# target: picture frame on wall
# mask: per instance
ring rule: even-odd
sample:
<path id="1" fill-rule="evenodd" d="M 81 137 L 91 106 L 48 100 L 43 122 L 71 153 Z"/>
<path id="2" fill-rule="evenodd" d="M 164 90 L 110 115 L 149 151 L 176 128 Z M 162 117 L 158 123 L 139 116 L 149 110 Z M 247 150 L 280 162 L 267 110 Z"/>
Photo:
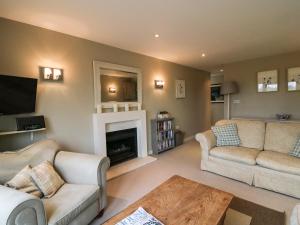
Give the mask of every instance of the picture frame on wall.
<path id="1" fill-rule="evenodd" d="M 185 84 L 185 80 L 176 80 L 176 98 L 185 98 L 186 96 Z"/>
<path id="2" fill-rule="evenodd" d="M 278 90 L 278 71 L 276 70 L 269 70 L 265 71 L 262 71 L 257 73 L 257 90 L 259 93 L 270 92 L 277 92 Z"/>
<path id="3" fill-rule="evenodd" d="M 288 68 L 287 75 L 288 92 L 289 91 L 300 91 L 300 67 L 294 67 L 292 68 Z"/>
<path id="4" fill-rule="evenodd" d="M 224 103 L 224 95 L 221 95 L 221 86 L 223 85 L 219 84 L 213 84 L 215 85 L 211 85 L 211 103 Z"/>

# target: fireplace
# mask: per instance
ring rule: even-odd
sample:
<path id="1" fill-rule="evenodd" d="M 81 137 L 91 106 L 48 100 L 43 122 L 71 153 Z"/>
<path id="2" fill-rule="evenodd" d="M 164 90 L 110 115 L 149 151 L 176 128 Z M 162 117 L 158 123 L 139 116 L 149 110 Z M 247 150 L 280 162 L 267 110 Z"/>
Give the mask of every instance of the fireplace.
<path id="1" fill-rule="evenodd" d="M 112 132 L 108 132 L 107 131 L 106 136 L 107 156 L 110 158 L 111 164 L 111 165 L 115 165 L 124 161 L 135 158 L 138 156 L 137 137 L 137 128 L 133 128 L 131 129 L 126 129 Z"/>

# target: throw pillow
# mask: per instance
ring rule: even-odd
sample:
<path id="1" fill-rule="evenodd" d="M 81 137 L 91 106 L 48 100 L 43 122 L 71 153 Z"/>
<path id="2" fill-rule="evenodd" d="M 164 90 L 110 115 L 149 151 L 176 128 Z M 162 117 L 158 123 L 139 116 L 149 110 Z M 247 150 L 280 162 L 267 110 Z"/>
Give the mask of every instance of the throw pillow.
<path id="1" fill-rule="evenodd" d="M 239 146 L 240 144 L 240 139 L 238 135 L 238 132 L 236 124 L 225 124 L 227 125 L 216 126 L 212 127 L 212 130 L 217 140 L 217 146 Z"/>
<path id="2" fill-rule="evenodd" d="M 32 167 L 32 171 L 31 175 L 34 181 L 40 189 L 44 195 L 45 198 L 49 198 L 53 196 L 65 182 L 63 180 L 60 176 L 55 170 L 52 165 L 49 161 L 46 161 L 42 163 L 33 168 Z"/>
<path id="3" fill-rule="evenodd" d="M 9 181 L 5 183 L 5 186 L 16 189 L 17 190 L 30 194 L 31 194 L 39 198 L 43 197 L 42 196 L 42 193 L 34 183 L 32 180 L 31 173 L 32 170 L 30 166 L 28 165 L 25 167 L 18 173 Z"/>
<path id="4" fill-rule="evenodd" d="M 289 152 L 289 155 L 297 157 L 300 157 L 300 137 L 299 137 L 293 150 Z"/>

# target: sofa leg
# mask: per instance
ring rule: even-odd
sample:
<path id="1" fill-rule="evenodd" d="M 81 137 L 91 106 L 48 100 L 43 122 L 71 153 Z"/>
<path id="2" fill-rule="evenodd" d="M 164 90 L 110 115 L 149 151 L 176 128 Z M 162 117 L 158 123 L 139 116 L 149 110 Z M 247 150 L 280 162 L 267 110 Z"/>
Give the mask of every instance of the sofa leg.
<path id="1" fill-rule="evenodd" d="M 104 213 L 104 209 L 103 209 L 98 213 L 97 218 L 98 218 L 102 217 Z"/>

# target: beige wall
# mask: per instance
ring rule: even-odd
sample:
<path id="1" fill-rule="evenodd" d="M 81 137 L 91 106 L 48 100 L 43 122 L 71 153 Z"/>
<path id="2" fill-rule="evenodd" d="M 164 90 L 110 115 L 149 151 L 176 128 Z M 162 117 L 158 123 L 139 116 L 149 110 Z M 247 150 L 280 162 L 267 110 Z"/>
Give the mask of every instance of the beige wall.
<path id="1" fill-rule="evenodd" d="M 150 128 L 150 119 L 154 117 L 157 111 L 166 110 L 172 113 L 181 129 L 186 132 L 186 136 L 190 136 L 197 132 L 207 129 L 210 124 L 209 83 L 209 73 L 204 71 L 194 69 L 130 52 L 63 34 L 0 18 L 0 74 L 9 74 L 33 77 L 38 77 L 38 66 L 45 66 L 64 68 L 64 83 L 52 83 L 40 82 L 38 87 L 37 114 L 43 114 L 47 119 L 48 132 L 38 135 L 38 138 L 46 136 L 58 140 L 62 145 L 71 150 L 93 153 L 92 113 L 94 112 L 93 83 L 93 73 L 92 60 L 99 60 L 134 67 L 141 68 L 143 75 L 143 108 L 147 110 L 148 132 Z M 21 135 L 8 138 L 0 138 L 0 148 L 4 149 L 10 146 L 17 147 L 28 143 L 28 135 Z M 186 79 L 186 99 L 175 99 L 175 79 Z M 162 90 L 154 90 L 154 79 L 163 79 L 166 87 Z M 1 117 L 0 126 L 7 123 L 13 117 Z M 148 144 L 150 147 L 150 132 L 148 133 Z"/>
<path id="2" fill-rule="evenodd" d="M 270 118 L 274 118 L 276 113 L 291 113 L 294 119 L 300 119 L 300 92 L 287 92 L 287 68 L 300 66 L 300 52 L 296 52 L 294 53 L 286 54 L 275 56 L 262 58 L 240 62 L 229 64 L 224 66 L 225 72 L 225 81 L 235 81 L 239 84 L 240 91 L 238 94 L 232 95 L 232 100 L 236 99 L 240 100 L 240 104 L 233 104 L 231 100 L 231 113 L 232 117 L 249 117 Z M 257 78 L 257 72 L 272 69 L 278 69 L 279 73 L 279 91 L 271 93 L 258 93 L 256 88 Z"/>

